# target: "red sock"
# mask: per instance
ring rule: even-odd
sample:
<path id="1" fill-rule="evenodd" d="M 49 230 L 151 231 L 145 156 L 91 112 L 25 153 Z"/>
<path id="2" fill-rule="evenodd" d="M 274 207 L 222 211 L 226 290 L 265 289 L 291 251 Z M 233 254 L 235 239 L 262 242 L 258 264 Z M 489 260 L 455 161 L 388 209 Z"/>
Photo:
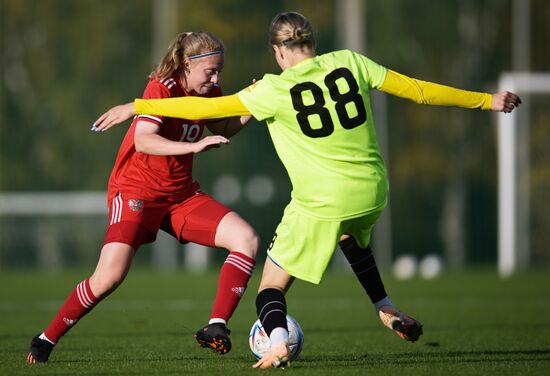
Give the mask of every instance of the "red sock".
<path id="1" fill-rule="evenodd" d="M 44 335 L 51 341 L 55 343 L 81 318 L 89 312 L 95 305 L 97 299 L 93 294 L 89 285 L 89 279 L 86 279 L 78 284 L 68 297 L 63 305 L 60 309 L 55 317 L 44 332 Z"/>
<path id="2" fill-rule="evenodd" d="M 211 316 L 210 319 L 221 319 L 227 322 L 234 312 L 246 288 L 255 266 L 255 260 L 239 252 L 230 252 L 221 268 L 218 284 L 218 288 Z"/>

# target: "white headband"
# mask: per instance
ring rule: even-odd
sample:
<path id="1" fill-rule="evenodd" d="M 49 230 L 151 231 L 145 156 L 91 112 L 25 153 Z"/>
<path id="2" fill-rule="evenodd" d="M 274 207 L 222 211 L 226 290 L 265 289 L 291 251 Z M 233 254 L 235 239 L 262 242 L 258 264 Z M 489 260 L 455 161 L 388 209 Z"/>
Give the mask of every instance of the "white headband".
<path id="1" fill-rule="evenodd" d="M 221 55 L 225 53 L 222 51 L 214 51 L 210 52 L 196 55 L 189 56 L 187 57 L 191 60 L 206 57 L 216 55 Z"/>

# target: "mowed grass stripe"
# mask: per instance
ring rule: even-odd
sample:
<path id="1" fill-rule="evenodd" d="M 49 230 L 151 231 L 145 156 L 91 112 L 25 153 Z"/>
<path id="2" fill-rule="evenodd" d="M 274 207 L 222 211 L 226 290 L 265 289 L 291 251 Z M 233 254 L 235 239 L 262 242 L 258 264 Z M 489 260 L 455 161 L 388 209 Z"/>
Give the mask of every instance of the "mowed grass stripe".
<path id="1" fill-rule="evenodd" d="M 462 273 L 450 273 L 434 281 L 417 280 L 399 281 L 384 273 L 387 288 L 397 306 L 424 322 L 425 334 L 417 344 L 406 343 L 381 325 L 374 314 L 372 307 L 351 274 L 330 272 L 319 286 L 297 282 L 287 296 L 289 310 L 299 321 L 305 333 L 305 344 L 301 356 L 284 372 L 300 375 L 383 375 L 401 373 L 408 375 L 442 374 L 447 375 L 539 375 L 547 374 L 550 364 L 550 273 L 543 271 L 524 273 L 505 281 L 500 280 L 493 270 L 475 270 Z M 259 374 L 250 368 L 254 360 L 248 349 L 248 332 L 255 318 L 254 300 L 260 272 L 255 276 L 230 325 L 234 348 L 228 355 L 218 356 L 197 347 L 191 335 L 208 320 L 217 281 L 217 274 L 193 275 L 183 273 L 165 274 L 139 269 L 132 271 L 123 285 L 76 326 L 60 343 L 52 355 L 50 364 L 34 366 L 24 364 L 29 339 L 47 325 L 68 292 L 85 274 L 75 269 L 52 274 L 23 271 L 5 271 L 0 276 L 0 375 L 149 375 L 216 374 L 230 375 Z"/>

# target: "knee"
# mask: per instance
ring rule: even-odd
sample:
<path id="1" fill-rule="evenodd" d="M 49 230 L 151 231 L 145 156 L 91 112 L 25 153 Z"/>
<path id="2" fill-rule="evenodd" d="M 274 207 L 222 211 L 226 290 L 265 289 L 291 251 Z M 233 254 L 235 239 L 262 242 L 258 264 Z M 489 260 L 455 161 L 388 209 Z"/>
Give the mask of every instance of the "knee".
<path id="1" fill-rule="evenodd" d="M 260 240 L 259 236 L 256 232 L 252 227 L 249 227 L 248 229 L 243 236 L 243 241 L 244 245 L 243 249 L 246 249 L 248 253 L 247 255 L 255 260 L 256 258 L 260 242 Z"/>
<path id="2" fill-rule="evenodd" d="M 103 298 L 111 293 L 124 281 L 125 275 L 124 273 L 117 273 L 101 274 L 95 273 L 89 278 L 90 287 L 94 295 L 98 298 Z"/>
<path id="3" fill-rule="evenodd" d="M 253 259 L 255 259 L 257 254 L 260 242 L 260 238 L 256 232 L 251 226 L 247 226 L 240 231 L 238 236 L 235 240 L 234 249 L 230 249 L 230 251 L 236 251 L 244 254 Z"/>

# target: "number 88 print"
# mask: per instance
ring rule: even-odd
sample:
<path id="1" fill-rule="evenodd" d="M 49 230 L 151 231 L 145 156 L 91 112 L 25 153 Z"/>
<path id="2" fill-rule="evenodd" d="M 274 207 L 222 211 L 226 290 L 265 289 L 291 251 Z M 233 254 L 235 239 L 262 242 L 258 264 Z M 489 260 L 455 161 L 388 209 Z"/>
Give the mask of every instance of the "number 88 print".
<path id="1" fill-rule="evenodd" d="M 322 88 L 312 82 L 303 82 L 294 86 L 290 90 L 293 107 L 297 111 L 296 118 L 302 131 L 306 136 L 314 138 L 322 137 L 326 137 L 333 133 L 334 129 L 334 124 L 329 111 L 325 106 L 326 102 L 324 97 Z M 364 123 L 367 119 L 367 114 L 363 99 L 359 92 L 359 87 L 350 70 L 346 68 L 337 68 L 325 77 L 324 82 L 327 88 L 331 98 L 335 103 L 335 109 L 341 126 L 346 129 L 352 129 Z M 321 128 L 315 128 L 312 127 L 308 117 L 312 115 L 318 115 L 321 121 Z M 337 84 L 337 79 L 345 79 L 349 88 L 349 92 L 341 93 Z M 358 113 L 351 118 L 347 111 L 346 104 L 353 102 Z M 310 91 L 315 101 L 311 104 L 305 104 L 302 93 Z"/>

